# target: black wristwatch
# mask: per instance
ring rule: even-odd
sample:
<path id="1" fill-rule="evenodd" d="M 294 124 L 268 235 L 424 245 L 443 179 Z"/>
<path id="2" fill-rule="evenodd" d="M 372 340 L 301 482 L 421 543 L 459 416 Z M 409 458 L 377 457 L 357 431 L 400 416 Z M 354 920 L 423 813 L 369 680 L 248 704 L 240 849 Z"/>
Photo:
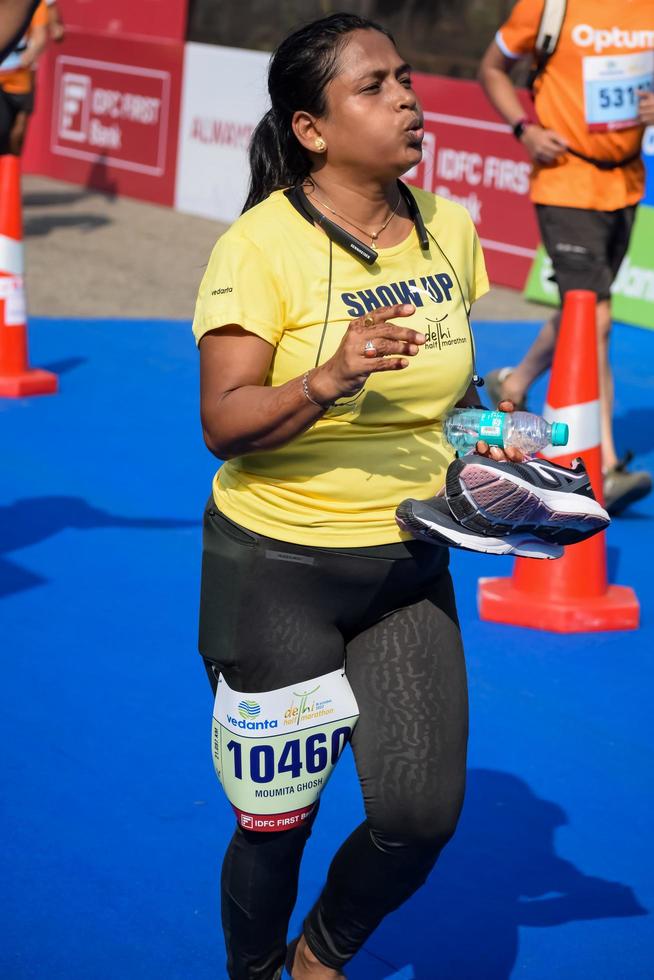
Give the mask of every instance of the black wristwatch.
<path id="1" fill-rule="evenodd" d="M 513 135 L 516 139 L 520 140 L 527 126 L 533 125 L 532 121 L 526 117 L 522 117 L 512 128 Z"/>

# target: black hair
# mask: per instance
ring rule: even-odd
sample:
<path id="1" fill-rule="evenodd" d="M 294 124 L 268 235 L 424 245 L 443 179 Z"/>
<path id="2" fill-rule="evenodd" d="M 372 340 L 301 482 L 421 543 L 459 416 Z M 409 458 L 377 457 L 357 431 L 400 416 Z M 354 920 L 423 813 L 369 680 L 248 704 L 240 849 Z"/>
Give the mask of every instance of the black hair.
<path id="1" fill-rule="evenodd" d="M 377 30 L 395 43 L 392 35 L 384 28 L 370 19 L 347 13 L 337 13 L 312 22 L 287 37 L 273 53 L 268 72 L 268 89 L 272 107 L 262 118 L 253 132 L 249 147 L 250 185 L 243 211 L 250 209 L 274 191 L 301 183 L 309 174 L 311 166 L 310 158 L 296 138 L 290 125 L 294 113 L 303 110 L 319 117 L 325 114 L 325 87 L 336 75 L 338 55 L 346 35 L 356 30 Z"/>

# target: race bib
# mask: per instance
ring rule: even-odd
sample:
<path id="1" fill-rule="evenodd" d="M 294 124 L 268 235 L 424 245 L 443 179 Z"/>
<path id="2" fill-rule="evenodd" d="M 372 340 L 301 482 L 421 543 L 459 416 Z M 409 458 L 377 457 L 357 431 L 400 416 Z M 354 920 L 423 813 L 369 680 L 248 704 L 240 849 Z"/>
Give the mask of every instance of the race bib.
<path id="1" fill-rule="evenodd" d="M 338 670 L 324 676 L 269 692 L 252 694 L 233 691 L 220 674 L 214 705 L 212 729 L 212 751 L 215 770 L 242 827 L 258 831 L 276 831 L 296 826 L 308 817 L 350 737 L 358 717 L 358 707 L 344 670 Z"/>
<path id="2" fill-rule="evenodd" d="M 589 131 L 594 132 L 625 129 L 639 125 L 638 91 L 654 91 L 654 50 L 640 53 L 611 56 L 584 56 L 583 61 L 583 78 L 586 121 Z"/>

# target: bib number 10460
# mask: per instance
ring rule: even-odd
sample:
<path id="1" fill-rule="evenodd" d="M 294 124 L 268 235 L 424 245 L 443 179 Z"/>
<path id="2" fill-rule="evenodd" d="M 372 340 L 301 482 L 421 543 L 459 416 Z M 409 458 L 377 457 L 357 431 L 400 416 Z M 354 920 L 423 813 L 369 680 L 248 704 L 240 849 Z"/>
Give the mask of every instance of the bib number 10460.
<path id="1" fill-rule="evenodd" d="M 303 770 L 310 774 L 315 774 L 323 771 L 331 760 L 331 766 L 335 765 L 353 730 L 348 725 L 334 729 L 329 740 L 327 734 L 319 732 L 310 735 L 305 739 L 296 738 L 284 741 L 278 757 L 272 744 L 256 745 L 245 749 L 242 742 L 232 739 L 226 744 L 226 748 L 232 755 L 235 779 L 243 779 L 244 761 L 248 768 L 249 778 L 256 783 L 271 783 L 276 775 L 290 773 L 293 778 L 299 778 Z"/>

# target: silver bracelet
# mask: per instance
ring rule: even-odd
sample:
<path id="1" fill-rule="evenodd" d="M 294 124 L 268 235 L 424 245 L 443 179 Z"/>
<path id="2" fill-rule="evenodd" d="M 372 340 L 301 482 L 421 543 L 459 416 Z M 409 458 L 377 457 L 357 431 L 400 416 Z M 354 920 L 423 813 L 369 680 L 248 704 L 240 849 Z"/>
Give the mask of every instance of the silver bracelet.
<path id="1" fill-rule="evenodd" d="M 302 377 L 302 386 L 303 392 L 305 396 L 309 402 L 325 411 L 330 406 L 319 403 L 315 400 L 310 393 L 308 384 L 308 380 L 310 371 L 306 371 Z"/>

